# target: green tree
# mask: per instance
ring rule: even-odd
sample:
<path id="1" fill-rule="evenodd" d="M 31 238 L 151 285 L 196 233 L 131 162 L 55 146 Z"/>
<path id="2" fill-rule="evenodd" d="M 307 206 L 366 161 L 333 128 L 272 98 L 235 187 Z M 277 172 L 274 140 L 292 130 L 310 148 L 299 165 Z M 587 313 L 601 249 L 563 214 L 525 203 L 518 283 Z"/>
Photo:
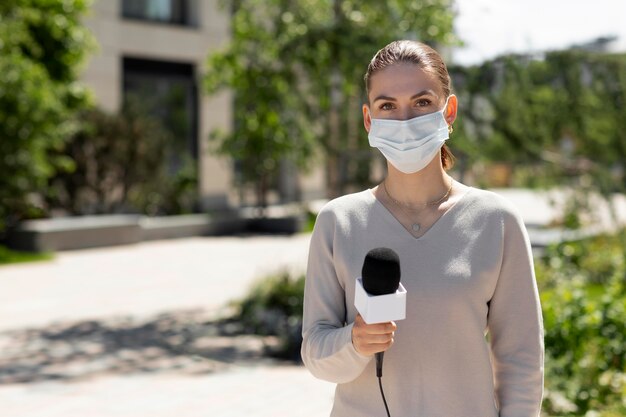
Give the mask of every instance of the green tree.
<path id="1" fill-rule="evenodd" d="M 371 155 L 362 127 L 360 107 L 364 100 L 363 74 L 374 52 L 394 39 L 411 38 L 431 43 L 453 43 L 451 0 L 420 1 L 402 0 L 379 2 L 358 2 L 354 0 L 239 0 L 232 3 L 232 40 L 224 50 L 209 57 L 206 86 L 210 94 L 225 86 L 231 88 L 235 98 L 235 121 L 232 133 L 213 135 L 217 151 L 232 157 L 241 164 L 241 184 L 256 184 L 259 203 L 263 207 L 267 189 L 277 174 L 280 161 L 286 157 L 301 167 L 308 166 L 315 151 L 320 150 L 327 166 L 327 188 L 330 196 L 340 195 L 351 182 L 361 184 L 368 182 Z"/>
<path id="2" fill-rule="evenodd" d="M 513 185 L 544 185 L 569 184 L 579 187 L 587 184 L 605 194 L 626 190 L 625 162 L 626 156 L 626 55 L 589 52 L 577 50 L 549 52 L 541 57 L 519 56 L 506 56 L 469 68 L 450 68 L 460 102 L 459 128 L 454 131 L 462 150 L 473 161 L 502 162 L 532 170 L 533 175 L 524 177 L 522 182 Z"/>
<path id="3" fill-rule="evenodd" d="M 77 128 L 73 115 L 89 103 L 88 92 L 77 82 L 79 66 L 94 45 L 94 41 L 80 20 L 88 9 L 87 0 L 14 0 L 0 2 L 0 98 L 0 232 L 11 226 L 20 219 L 41 215 L 42 208 L 35 196 L 45 190 L 47 180 L 61 167 L 71 166 L 73 162 L 61 153 L 51 159 L 49 151 L 62 149 L 65 139 Z"/>

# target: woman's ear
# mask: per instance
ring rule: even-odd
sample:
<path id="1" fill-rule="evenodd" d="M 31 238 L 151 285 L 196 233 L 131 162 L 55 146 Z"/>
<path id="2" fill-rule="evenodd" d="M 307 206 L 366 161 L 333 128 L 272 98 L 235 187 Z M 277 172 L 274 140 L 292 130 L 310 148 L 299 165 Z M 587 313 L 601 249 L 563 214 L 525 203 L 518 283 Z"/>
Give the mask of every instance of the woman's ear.
<path id="1" fill-rule="evenodd" d="M 444 116 L 448 125 L 452 125 L 453 124 L 457 116 L 458 104 L 458 100 L 456 96 L 457 95 L 451 94 L 448 99 L 447 106 L 447 108 L 444 114 Z"/>
<path id="2" fill-rule="evenodd" d="M 367 104 L 363 104 L 362 109 L 363 115 L 363 119 L 365 130 L 369 133 L 371 126 L 371 114 L 369 110 L 369 106 Z"/>

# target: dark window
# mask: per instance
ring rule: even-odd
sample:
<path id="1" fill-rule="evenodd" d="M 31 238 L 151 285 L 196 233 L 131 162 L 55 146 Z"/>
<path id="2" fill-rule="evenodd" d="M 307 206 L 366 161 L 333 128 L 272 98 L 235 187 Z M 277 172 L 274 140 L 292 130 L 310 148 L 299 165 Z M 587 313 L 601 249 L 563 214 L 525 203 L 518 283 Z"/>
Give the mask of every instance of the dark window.
<path id="1" fill-rule="evenodd" d="M 122 14 L 125 18 L 142 20 L 170 24 L 188 26 L 198 26 L 195 17 L 197 14 L 195 10 L 197 3 L 193 0 L 122 0 Z"/>
<path id="2" fill-rule="evenodd" d="M 197 159 L 198 151 L 197 129 L 198 108 L 194 66 L 189 64 L 130 58 L 123 58 L 123 89 L 125 98 L 132 96 L 136 99 L 147 113 L 157 118 L 169 132 L 172 138 L 170 168 L 171 172 L 176 172 L 183 162 L 186 156 L 190 155 Z"/>

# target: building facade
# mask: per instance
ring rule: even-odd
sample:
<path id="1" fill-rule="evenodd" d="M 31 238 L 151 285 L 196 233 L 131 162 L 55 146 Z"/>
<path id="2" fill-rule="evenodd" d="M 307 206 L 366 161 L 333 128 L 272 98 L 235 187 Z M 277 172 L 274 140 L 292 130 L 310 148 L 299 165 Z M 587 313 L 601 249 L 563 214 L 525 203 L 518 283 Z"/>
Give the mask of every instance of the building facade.
<path id="1" fill-rule="evenodd" d="M 232 99 L 228 91 L 209 97 L 202 93 L 202 79 L 208 54 L 226 44 L 229 38 L 229 17 L 227 12 L 219 7 L 218 0 L 94 0 L 91 13 L 85 21 L 100 46 L 89 60 L 81 78 L 95 94 L 97 105 L 107 111 L 118 112 L 127 96 L 134 95 L 144 101 L 165 124 L 169 124 L 181 151 L 192 157 L 197 164 L 200 204 L 203 210 L 232 206 L 237 195 L 232 189 L 233 164 L 229 159 L 209 154 L 207 147 L 209 133 L 216 128 L 228 132 L 232 123 Z"/>

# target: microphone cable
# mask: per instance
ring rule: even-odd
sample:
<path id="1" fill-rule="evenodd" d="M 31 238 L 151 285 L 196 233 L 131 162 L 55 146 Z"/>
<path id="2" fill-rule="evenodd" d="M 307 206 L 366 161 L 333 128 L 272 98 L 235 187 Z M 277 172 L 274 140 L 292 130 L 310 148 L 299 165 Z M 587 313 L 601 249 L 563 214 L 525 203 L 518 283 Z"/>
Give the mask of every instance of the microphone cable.
<path id="1" fill-rule="evenodd" d="M 376 375 L 378 379 L 381 396 L 386 410 L 387 417 L 390 417 L 390 414 L 382 385 L 382 371 L 384 352 L 380 352 L 375 354 L 376 364 Z"/>
<path id="2" fill-rule="evenodd" d="M 388 417 L 390 417 L 390 413 L 388 407 L 384 393 L 382 385 L 382 380 L 381 376 L 378 376 L 378 378 L 379 386 L 382 398 L 385 408 L 387 416 Z"/>

